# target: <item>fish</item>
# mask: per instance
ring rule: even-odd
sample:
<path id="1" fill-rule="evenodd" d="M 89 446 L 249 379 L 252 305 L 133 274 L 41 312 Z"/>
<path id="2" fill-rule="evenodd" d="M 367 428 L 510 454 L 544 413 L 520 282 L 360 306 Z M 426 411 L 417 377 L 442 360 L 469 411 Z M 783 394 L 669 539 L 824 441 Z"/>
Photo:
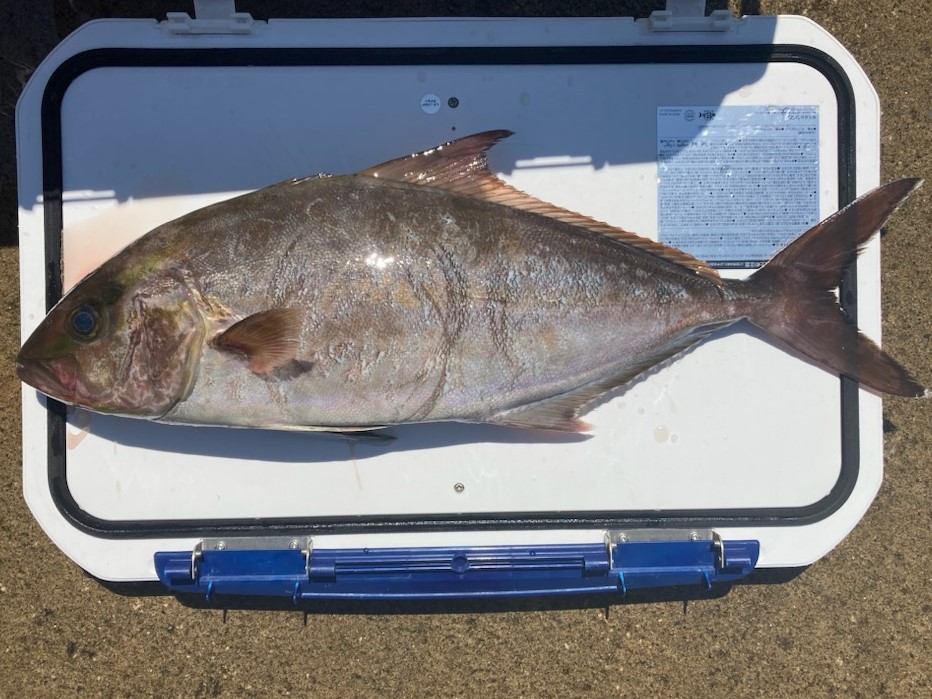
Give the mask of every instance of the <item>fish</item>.
<path id="1" fill-rule="evenodd" d="M 875 188 L 799 236 L 743 281 L 722 278 L 710 265 L 685 252 L 535 198 L 498 179 L 488 168 L 487 151 L 511 131 L 481 132 L 344 176 L 319 175 L 289 180 L 202 208 L 151 230 L 88 274 L 52 308 L 20 349 L 16 362 L 20 379 L 52 399 L 98 412 L 172 423 L 351 434 L 407 423 L 458 421 L 573 433 L 593 429 L 580 417 L 608 392 L 624 386 L 661 363 L 674 361 L 716 331 L 746 320 L 787 348 L 874 391 L 897 396 L 928 396 L 925 388 L 846 318 L 835 293 L 844 269 L 921 181 L 907 178 Z"/>

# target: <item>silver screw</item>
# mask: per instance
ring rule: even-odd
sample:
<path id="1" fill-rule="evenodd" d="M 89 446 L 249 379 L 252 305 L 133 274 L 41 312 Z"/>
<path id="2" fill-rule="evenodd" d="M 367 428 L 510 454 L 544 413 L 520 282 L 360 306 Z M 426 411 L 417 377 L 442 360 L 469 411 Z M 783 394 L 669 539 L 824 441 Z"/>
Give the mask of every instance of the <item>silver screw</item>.
<path id="1" fill-rule="evenodd" d="M 292 540 L 289 544 L 289 548 L 293 550 L 295 550 L 299 549 L 300 545 L 298 541 L 296 540 Z"/>
<path id="2" fill-rule="evenodd" d="M 215 549 L 219 551 L 225 550 L 226 546 L 225 542 L 221 541 L 220 541 L 215 544 Z"/>
<path id="3" fill-rule="evenodd" d="M 465 489 L 465 487 L 463 483 L 456 483 L 454 486 L 454 491 L 458 493 L 462 493 Z"/>
<path id="4" fill-rule="evenodd" d="M 629 539 L 629 537 L 624 533 L 619 533 L 617 539 L 619 543 L 626 543 Z"/>
<path id="5" fill-rule="evenodd" d="M 701 538 L 700 537 L 699 533 L 695 531 L 691 531 L 688 536 L 689 540 L 693 541 L 697 541 Z"/>

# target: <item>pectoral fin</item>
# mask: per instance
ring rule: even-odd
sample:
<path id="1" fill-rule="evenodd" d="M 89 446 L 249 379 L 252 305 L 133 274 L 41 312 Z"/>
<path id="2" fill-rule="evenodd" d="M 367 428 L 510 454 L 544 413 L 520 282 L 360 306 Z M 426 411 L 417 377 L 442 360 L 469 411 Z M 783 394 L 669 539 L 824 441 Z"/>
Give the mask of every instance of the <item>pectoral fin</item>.
<path id="1" fill-rule="evenodd" d="M 218 350 L 230 352 L 244 356 L 248 360 L 247 368 L 257 374 L 268 374 L 275 370 L 286 366 L 294 360 L 298 350 L 303 316 L 299 309 L 281 308 L 261 312 L 251 315 L 239 321 L 214 338 L 210 344 Z"/>

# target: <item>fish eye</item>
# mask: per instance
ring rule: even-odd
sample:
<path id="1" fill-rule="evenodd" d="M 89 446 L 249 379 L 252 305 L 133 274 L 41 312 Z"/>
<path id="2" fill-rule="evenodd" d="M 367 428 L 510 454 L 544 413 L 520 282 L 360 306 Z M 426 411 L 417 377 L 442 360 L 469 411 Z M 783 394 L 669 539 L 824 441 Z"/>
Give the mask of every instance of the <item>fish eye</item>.
<path id="1" fill-rule="evenodd" d="M 79 340 L 93 340 L 96 336 L 98 332 L 100 324 L 100 318 L 98 313 L 93 306 L 86 304 L 80 304 L 71 314 L 69 318 L 69 329 L 74 337 Z"/>

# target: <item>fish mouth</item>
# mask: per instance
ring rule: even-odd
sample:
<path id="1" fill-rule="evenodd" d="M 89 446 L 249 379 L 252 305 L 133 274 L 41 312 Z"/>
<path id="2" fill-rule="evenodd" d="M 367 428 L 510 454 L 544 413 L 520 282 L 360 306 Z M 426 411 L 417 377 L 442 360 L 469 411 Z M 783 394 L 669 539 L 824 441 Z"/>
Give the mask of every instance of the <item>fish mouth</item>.
<path id="1" fill-rule="evenodd" d="M 45 359 L 33 359 L 17 357 L 17 374 L 23 382 L 35 388 L 47 396 L 69 403 L 74 403 L 77 392 L 77 363 L 74 357 L 69 354 L 61 357 Z"/>

